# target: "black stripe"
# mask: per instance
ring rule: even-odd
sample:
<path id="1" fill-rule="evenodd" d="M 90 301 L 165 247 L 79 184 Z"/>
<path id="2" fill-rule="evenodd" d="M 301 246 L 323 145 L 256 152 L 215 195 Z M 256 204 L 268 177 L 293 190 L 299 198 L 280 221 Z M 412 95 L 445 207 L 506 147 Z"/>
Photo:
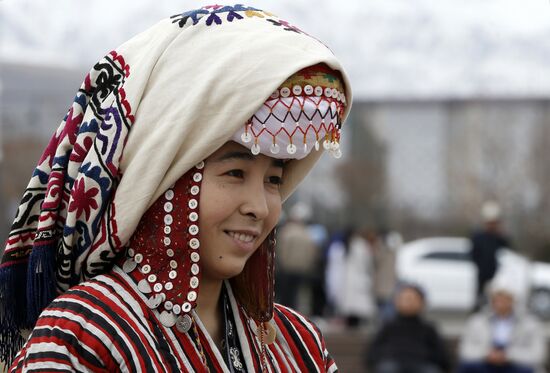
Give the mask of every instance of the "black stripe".
<path id="1" fill-rule="evenodd" d="M 291 322 L 287 319 L 286 315 L 282 313 L 279 309 L 275 308 L 276 313 L 283 324 L 286 330 L 294 342 L 296 346 L 300 351 L 300 355 L 303 361 L 307 368 L 307 372 L 314 372 L 318 370 L 317 366 L 310 356 L 310 354 L 307 348 L 302 342 L 297 334 L 294 329 Z"/>
<path id="2" fill-rule="evenodd" d="M 33 338 L 38 337 L 55 337 L 64 341 L 67 345 L 71 346 L 75 349 L 75 353 L 92 365 L 98 367 L 103 367 L 102 362 L 95 357 L 95 356 L 85 349 L 79 341 L 79 339 L 69 333 L 63 331 L 56 328 L 51 329 L 43 328 L 33 330 Z M 28 355 L 28 358 L 34 358 L 47 360 L 54 359 L 64 360 L 70 363 L 71 361 L 68 356 L 60 353 L 49 351 L 42 351 Z M 70 351 L 67 347 L 68 353 L 70 353 Z"/>
<path id="3" fill-rule="evenodd" d="M 72 294 L 86 300 L 95 306 L 93 307 L 98 309 L 107 315 L 111 317 L 114 321 L 107 319 L 95 312 L 95 309 L 91 309 L 73 301 L 68 301 L 63 297 L 55 301 L 51 307 L 58 307 L 65 310 L 69 310 L 79 314 L 85 319 L 93 321 L 110 337 L 113 342 L 117 339 L 118 332 L 111 323 L 116 324 L 127 336 L 131 340 L 135 343 L 137 337 L 135 332 L 127 324 L 123 317 L 115 313 L 103 302 L 96 297 L 90 295 L 81 290 L 74 288 L 65 294 Z M 128 361 L 129 361 L 131 371 L 137 371 L 131 351 L 131 347 L 121 340 L 119 344 Z M 136 343 L 137 347 L 136 353 L 141 355 L 144 359 L 148 356 L 147 352 L 140 343 Z"/>

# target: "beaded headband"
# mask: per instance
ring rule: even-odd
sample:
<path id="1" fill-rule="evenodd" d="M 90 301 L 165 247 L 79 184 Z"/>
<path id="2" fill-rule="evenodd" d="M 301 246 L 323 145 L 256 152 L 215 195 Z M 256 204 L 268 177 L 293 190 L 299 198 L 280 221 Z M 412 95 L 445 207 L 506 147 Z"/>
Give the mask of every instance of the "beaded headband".
<path id="1" fill-rule="evenodd" d="M 346 101 L 342 80 L 338 73 L 324 65 L 319 64 L 303 69 L 298 72 L 285 81 L 265 102 L 262 106 L 239 131 L 232 136 L 233 140 L 249 148 L 254 155 L 261 153 L 274 158 L 285 159 L 301 159 L 308 155 L 312 149 L 319 150 L 321 143 L 325 150 L 329 150 L 334 157 L 339 158 L 341 154 L 339 142 L 342 118 Z"/>

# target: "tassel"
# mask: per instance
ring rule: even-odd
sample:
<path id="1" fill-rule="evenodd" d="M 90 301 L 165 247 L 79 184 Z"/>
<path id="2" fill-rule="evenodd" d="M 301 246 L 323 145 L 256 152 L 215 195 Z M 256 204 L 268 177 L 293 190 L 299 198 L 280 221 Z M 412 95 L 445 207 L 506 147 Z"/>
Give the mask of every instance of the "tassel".
<path id="1" fill-rule="evenodd" d="M 35 244 L 29 258 L 29 262 L 27 274 L 27 324 L 33 327 L 41 311 L 50 304 L 56 296 L 55 279 L 56 257 L 56 248 L 57 240 L 53 240 L 46 242 L 42 242 L 39 244 Z"/>
<path id="2" fill-rule="evenodd" d="M 27 327 L 25 314 L 26 304 L 26 298 L 25 289 L 27 262 L 23 261 L 18 263 L 6 265 L 0 269 L 0 361 L 4 362 L 6 366 L 10 366 L 16 353 L 20 350 L 23 345 L 24 340 L 20 333 L 20 329 Z M 20 288 L 20 292 L 15 290 Z"/>

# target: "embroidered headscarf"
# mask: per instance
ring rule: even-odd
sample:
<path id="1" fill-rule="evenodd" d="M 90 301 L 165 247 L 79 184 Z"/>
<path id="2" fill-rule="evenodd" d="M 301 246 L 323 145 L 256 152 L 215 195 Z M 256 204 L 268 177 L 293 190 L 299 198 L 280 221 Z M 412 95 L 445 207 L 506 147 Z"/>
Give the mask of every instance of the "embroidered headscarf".
<path id="1" fill-rule="evenodd" d="M 0 266 L 0 358 L 6 360 L 20 347 L 13 343 L 19 328 L 32 326 L 41 310 L 58 294 L 78 283 L 108 270 L 121 255 L 144 214 L 150 206 L 185 174 L 230 139 L 234 138 L 249 147 L 253 153 L 277 154 L 281 147 L 289 155 L 301 153 L 299 161 L 290 161 L 285 166 L 285 182 L 280 191 L 285 200 L 322 153 L 308 151 L 320 145 L 338 154 L 339 127 L 350 109 L 351 95 L 346 74 L 330 50 L 320 42 L 272 14 L 247 6 L 221 6 L 215 5 L 180 14 L 164 20 L 112 51 L 93 67 L 78 91 L 71 107 L 40 159 L 22 199 L 9 235 Z M 333 120 L 312 121 L 312 127 L 296 118 L 293 130 L 273 133 L 263 129 L 269 116 L 265 111 L 270 99 L 288 105 L 287 99 L 304 95 L 287 93 L 295 86 L 300 88 L 313 99 L 296 99 L 288 107 L 307 107 Z M 317 84 L 284 86 L 284 82 L 297 71 L 320 63 L 340 74 L 341 83 L 333 88 Z M 333 100 L 328 103 L 315 98 L 330 96 Z M 348 103 L 345 107 L 332 102 Z M 262 142 L 267 137 L 269 147 Z"/>

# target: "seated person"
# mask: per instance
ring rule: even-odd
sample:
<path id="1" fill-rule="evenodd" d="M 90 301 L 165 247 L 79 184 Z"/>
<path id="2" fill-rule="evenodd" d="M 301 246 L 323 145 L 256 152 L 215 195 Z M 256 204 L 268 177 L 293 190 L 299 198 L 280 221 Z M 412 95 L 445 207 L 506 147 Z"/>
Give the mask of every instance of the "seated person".
<path id="1" fill-rule="evenodd" d="M 435 327 L 421 316 L 425 306 L 425 295 L 421 288 L 413 284 L 404 284 L 399 289 L 394 300 L 396 312 L 396 316 L 381 327 L 369 347 L 368 359 L 369 371 L 376 373 L 434 373 L 446 371 L 449 367 L 448 355 L 444 344 Z"/>
<path id="2" fill-rule="evenodd" d="M 466 325 L 459 347 L 459 373 L 476 373 L 495 372 L 518 373 L 531 373 L 539 371 L 544 363 L 546 345 L 544 333 L 544 329 L 536 319 L 519 309 L 513 289 L 499 281 L 492 283 L 489 291 L 490 303 L 487 308 L 471 316 Z"/>

